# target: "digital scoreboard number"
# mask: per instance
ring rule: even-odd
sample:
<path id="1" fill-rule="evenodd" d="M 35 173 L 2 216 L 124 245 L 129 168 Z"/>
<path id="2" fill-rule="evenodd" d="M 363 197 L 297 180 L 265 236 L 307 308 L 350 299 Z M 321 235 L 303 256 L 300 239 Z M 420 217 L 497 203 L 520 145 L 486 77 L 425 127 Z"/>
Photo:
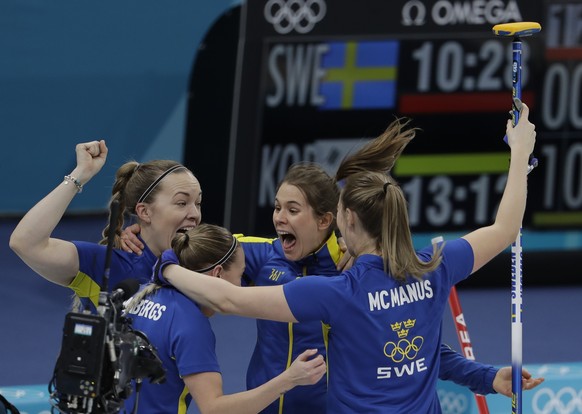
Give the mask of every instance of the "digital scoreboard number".
<path id="1" fill-rule="evenodd" d="M 523 99 L 533 111 L 530 117 L 537 127 L 536 155 L 540 165 L 529 175 L 529 197 L 523 229 L 566 231 L 582 228 L 582 7 L 582 1 L 498 0 L 387 1 L 383 0 L 249 1 L 243 6 L 244 47 L 239 73 L 236 136 L 244 145 L 244 164 L 240 161 L 233 179 L 238 190 L 233 199 L 233 227 L 257 234 L 272 234 L 272 207 L 277 184 L 292 163 L 304 160 L 318 161 L 332 172 L 346 152 L 381 133 L 395 117 L 411 117 L 412 125 L 421 129 L 392 171 L 408 198 L 412 232 L 431 233 L 461 232 L 492 223 L 505 184 L 510 152 L 503 138 L 511 104 L 511 39 L 495 37 L 490 29 L 496 24 L 514 21 L 539 21 L 543 32 L 523 39 Z"/>

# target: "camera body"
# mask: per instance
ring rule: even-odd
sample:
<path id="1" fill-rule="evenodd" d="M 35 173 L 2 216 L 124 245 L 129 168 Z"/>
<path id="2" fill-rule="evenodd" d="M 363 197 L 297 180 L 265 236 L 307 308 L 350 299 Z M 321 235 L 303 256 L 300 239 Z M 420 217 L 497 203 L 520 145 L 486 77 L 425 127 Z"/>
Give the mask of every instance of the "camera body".
<path id="1" fill-rule="evenodd" d="M 103 316 L 79 313 L 68 313 L 65 318 L 61 351 L 56 368 L 56 381 L 59 388 L 59 392 L 70 395 L 96 397 L 101 388 L 103 365 L 108 326 L 107 320 Z"/>
<path id="2" fill-rule="evenodd" d="M 71 312 L 66 315 L 63 330 L 63 337 L 61 350 L 49 388 L 52 406 L 63 413 L 85 414 L 92 413 L 118 413 L 123 406 L 123 401 L 132 393 L 132 380 L 139 384 L 146 377 L 152 383 L 159 383 L 165 381 L 165 371 L 154 347 L 143 333 L 132 329 L 130 319 L 122 315 L 123 301 L 137 291 L 138 282 L 132 280 L 131 287 L 123 286 L 111 293 L 101 292 L 97 314 L 86 312 Z"/>

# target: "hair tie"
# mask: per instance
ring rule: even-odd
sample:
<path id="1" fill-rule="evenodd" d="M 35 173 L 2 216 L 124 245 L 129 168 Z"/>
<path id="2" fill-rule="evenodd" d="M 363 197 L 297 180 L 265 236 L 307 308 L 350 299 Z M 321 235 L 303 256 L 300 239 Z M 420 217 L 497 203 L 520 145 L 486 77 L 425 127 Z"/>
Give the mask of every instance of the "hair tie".
<path id="1" fill-rule="evenodd" d="M 387 187 L 392 184 L 390 182 L 386 182 L 385 184 L 384 182 L 383 189 L 384 194 L 388 193 L 387 192 Z"/>

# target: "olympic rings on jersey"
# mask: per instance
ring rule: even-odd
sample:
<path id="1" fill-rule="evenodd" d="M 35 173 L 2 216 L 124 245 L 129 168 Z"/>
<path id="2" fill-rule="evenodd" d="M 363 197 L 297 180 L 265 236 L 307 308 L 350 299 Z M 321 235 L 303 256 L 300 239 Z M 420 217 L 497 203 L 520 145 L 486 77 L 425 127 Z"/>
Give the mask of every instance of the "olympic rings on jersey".
<path id="1" fill-rule="evenodd" d="M 532 400 L 533 409 L 535 414 L 565 414 L 582 413 L 582 389 L 578 390 L 578 391 L 572 387 L 565 387 L 556 392 L 549 388 L 542 388 L 536 392 Z"/>
<path id="2" fill-rule="evenodd" d="M 419 351 L 422 346 L 424 339 L 420 336 L 416 336 L 410 341 L 403 339 L 399 340 L 397 344 L 391 341 L 386 343 L 384 347 L 384 354 L 394 362 L 397 363 L 402 362 L 406 358 L 409 360 L 413 360 L 417 355 Z"/>
<path id="3" fill-rule="evenodd" d="M 465 395 L 453 392 L 449 392 L 444 390 L 439 389 L 437 392 L 443 414 L 464 414 L 468 412 L 469 404 L 467 397 Z"/>
<path id="4" fill-rule="evenodd" d="M 304 34 L 310 32 L 317 22 L 321 21 L 324 17 L 326 13 L 326 5 L 325 0 L 269 0 L 266 4 L 264 10 L 264 16 L 267 21 L 273 25 L 275 30 L 281 34 L 286 34 L 294 30 L 299 33 Z"/>

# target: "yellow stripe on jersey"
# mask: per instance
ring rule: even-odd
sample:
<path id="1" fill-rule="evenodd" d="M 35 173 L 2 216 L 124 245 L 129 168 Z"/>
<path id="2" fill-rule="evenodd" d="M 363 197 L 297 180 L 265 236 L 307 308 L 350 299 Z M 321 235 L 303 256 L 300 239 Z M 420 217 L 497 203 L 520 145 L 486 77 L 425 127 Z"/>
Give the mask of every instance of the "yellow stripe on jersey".
<path id="1" fill-rule="evenodd" d="M 289 368 L 293 361 L 292 362 L 293 346 L 293 340 L 294 342 L 293 335 L 293 323 L 288 323 L 289 344 L 288 351 L 288 359 L 286 365 L 286 369 Z M 279 398 L 279 408 L 278 413 L 281 414 L 283 413 L 284 394 L 281 394 Z"/>
<path id="2" fill-rule="evenodd" d="M 328 239 L 326 244 L 331 258 L 332 258 L 333 262 L 337 264 L 341 259 L 344 253 L 341 251 L 338 242 L 338 241 L 334 231 Z"/>
<path id="3" fill-rule="evenodd" d="M 268 243 L 272 244 L 278 238 L 268 238 L 252 236 L 246 236 L 243 234 L 233 234 L 233 235 L 239 242 L 252 243 Z"/>
<path id="4" fill-rule="evenodd" d="M 76 295 L 82 298 L 89 298 L 96 308 L 99 303 L 100 286 L 88 275 L 82 272 L 78 272 L 73 281 L 67 286 L 74 291 Z"/>
<path id="5" fill-rule="evenodd" d="M 329 370 L 328 341 L 329 333 L 331 329 L 331 325 L 322 322 L 322 327 L 324 343 L 326 351 L 326 374 L 327 384 L 329 384 Z"/>
<path id="6" fill-rule="evenodd" d="M 189 394 L 188 386 L 187 388 L 185 385 L 184 389 L 181 394 L 179 399 L 178 410 L 178 414 L 187 414 L 186 398 Z"/>

